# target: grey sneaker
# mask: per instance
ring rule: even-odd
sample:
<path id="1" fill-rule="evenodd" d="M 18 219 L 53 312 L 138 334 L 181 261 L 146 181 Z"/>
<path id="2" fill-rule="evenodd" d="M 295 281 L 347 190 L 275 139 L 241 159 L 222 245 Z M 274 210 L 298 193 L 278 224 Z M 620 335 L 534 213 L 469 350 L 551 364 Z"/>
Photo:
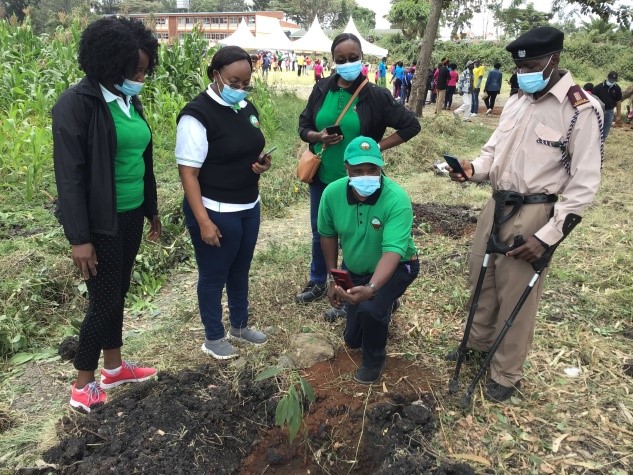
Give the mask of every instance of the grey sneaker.
<path id="1" fill-rule="evenodd" d="M 259 345 L 263 344 L 267 342 L 268 338 L 265 334 L 255 329 L 247 327 L 241 329 L 235 328 L 231 326 L 226 338 L 234 339 L 247 342 L 252 344 Z"/>
<path id="2" fill-rule="evenodd" d="M 238 356 L 238 353 L 235 347 L 228 342 L 225 338 L 217 340 L 211 340 L 205 339 L 205 343 L 203 344 L 201 348 L 203 352 L 212 356 L 217 359 L 221 360 L 233 358 Z"/>

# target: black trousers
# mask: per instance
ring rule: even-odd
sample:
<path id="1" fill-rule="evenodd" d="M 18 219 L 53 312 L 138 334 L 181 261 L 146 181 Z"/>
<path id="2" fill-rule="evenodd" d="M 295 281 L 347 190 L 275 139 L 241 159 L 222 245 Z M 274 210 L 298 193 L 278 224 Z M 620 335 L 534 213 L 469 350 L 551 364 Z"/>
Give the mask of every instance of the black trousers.
<path id="1" fill-rule="evenodd" d="M 494 109 L 496 98 L 499 93 L 500 92 L 487 92 L 485 93 L 489 96 L 488 97 L 484 97 L 484 102 L 486 106 L 487 109 Z"/>
<path id="2" fill-rule="evenodd" d="M 134 210 L 118 213 L 118 233 L 115 237 L 95 233 L 91 237 L 97 258 L 97 275 L 90 278 L 87 283 L 89 306 L 80 330 L 79 345 L 74 362 L 76 370 L 93 371 L 97 370 L 101 349 L 114 349 L 122 347 L 122 339 L 124 300 L 130 285 L 131 273 L 140 245 L 142 234 L 144 217 L 141 207 Z"/>
<path id="3" fill-rule="evenodd" d="M 402 295 L 419 274 L 419 260 L 399 263 L 395 272 L 388 282 L 380 289 L 372 300 L 367 300 L 353 306 L 346 306 L 347 318 L 344 334 L 345 343 L 351 348 L 362 348 L 363 366 L 370 368 L 377 368 L 382 366 L 386 358 L 386 347 L 388 332 L 388 327 L 391 317 L 391 311 L 394 301 Z M 366 285 L 370 280 L 373 274 L 365 275 L 353 274 L 349 272 L 355 285 Z"/>

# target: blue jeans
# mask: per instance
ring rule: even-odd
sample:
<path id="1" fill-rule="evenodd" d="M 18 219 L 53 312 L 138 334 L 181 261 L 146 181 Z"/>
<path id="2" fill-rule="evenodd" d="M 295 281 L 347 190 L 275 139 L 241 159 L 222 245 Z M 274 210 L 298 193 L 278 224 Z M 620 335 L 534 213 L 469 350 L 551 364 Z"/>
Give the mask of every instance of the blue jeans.
<path id="1" fill-rule="evenodd" d="M 382 366 L 386 358 L 386 345 L 392 306 L 395 300 L 404 294 L 406 290 L 419 274 L 419 261 L 417 260 L 399 263 L 395 273 L 377 293 L 373 299 L 364 301 L 357 305 L 346 306 L 347 315 L 344 336 L 345 342 L 350 348 L 362 348 L 362 365 L 368 368 L 377 368 Z M 353 274 L 349 272 L 355 285 L 366 285 L 370 280 L 373 274 L 363 275 Z"/>
<path id="2" fill-rule="evenodd" d="M 479 94 L 480 90 L 478 89 L 474 89 L 471 94 L 472 99 L 471 110 L 471 114 L 476 114 L 478 113 L 479 105 Z"/>
<path id="3" fill-rule="evenodd" d="M 611 110 L 605 110 L 604 115 L 603 139 L 603 141 L 606 140 L 609 134 L 611 126 L 613 122 L 614 118 L 614 109 L 609 109 Z"/>
<path id="4" fill-rule="evenodd" d="M 193 243 L 199 275 L 197 290 L 201 319 L 205 328 L 205 335 L 208 340 L 215 340 L 223 338 L 225 333 L 222 321 L 222 291 L 226 285 L 231 325 L 235 328 L 245 328 L 248 323 L 248 289 L 249 273 L 260 226 L 260 207 L 259 202 L 254 208 L 243 211 L 223 213 L 207 210 L 210 219 L 218 228 L 222 234 L 221 247 L 208 245 L 202 240 L 198 224 L 186 199 L 182 203 L 187 226 Z"/>
<path id="5" fill-rule="evenodd" d="M 318 210 L 322 195 L 324 190 L 327 185 L 323 183 L 315 176 L 312 182 L 309 186 L 310 196 L 310 218 L 312 234 L 312 257 L 310 269 L 310 281 L 317 284 L 323 284 L 326 282 L 328 273 L 320 242 L 320 237 L 317 226 Z"/>

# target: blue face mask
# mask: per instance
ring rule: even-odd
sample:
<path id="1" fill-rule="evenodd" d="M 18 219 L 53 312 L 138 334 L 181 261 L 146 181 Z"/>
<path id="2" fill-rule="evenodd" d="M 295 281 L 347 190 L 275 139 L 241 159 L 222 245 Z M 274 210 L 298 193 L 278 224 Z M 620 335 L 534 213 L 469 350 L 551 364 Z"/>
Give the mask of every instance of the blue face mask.
<path id="1" fill-rule="evenodd" d="M 539 72 L 527 73 L 518 73 L 517 76 L 519 88 L 525 92 L 532 94 L 541 91 L 546 87 L 549 82 L 552 73 L 545 79 L 543 76 L 543 72 L 548 66 L 551 60 L 551 56 L 543 70 Z"/>
<path id="2" fill-rule="evenodd" d="M 336 69 L 337 73 L 345 80 L 351 82 L 357 79 L 361 72 L 362 68 L 362 62 L 363 61 L 359 60 L 354 62 L 349 62 L 342 64 L 337 64 Z"/>
<path id="3" fill-rule="evenodd" d="M 244 100 L 247 96 L 248 92 L 242 89 L 234 89 L 226 85 L 226 84 L 218 72 L 218 76 L 223 87 L 220 93 L 221 98 L 226 102 L 231 105 L 235 105 Z"/>
<path id="4" fill-rule="evenodd" d="M 380 182 L 381 176 L 356 176 L 354 177 L 350 177 L 349 181 L 350 185 L 357 191 L 359 195 L 363 197 L 367 197 L 371 195 L 379 189 L 381 184 Z"/>
<path id="5" fill-rule="evenodd" d="M 606 85 L 609 87 L 613 86 L 615 83 L 616 82 L 612 82 L 607 80 L 606 82 L 605 80 Z"/>
<path id="6" fill-rule="evenodd" d="M 121 85 L 117 84 L 114 85 L 115 89 L 121 92 L 127 96 L 134 96 L 138 95 L 141 91 L 143 87 L 144 83 L 140 82 L 133 81 L 128 79 L 124 79 L 123 83 Z"/>

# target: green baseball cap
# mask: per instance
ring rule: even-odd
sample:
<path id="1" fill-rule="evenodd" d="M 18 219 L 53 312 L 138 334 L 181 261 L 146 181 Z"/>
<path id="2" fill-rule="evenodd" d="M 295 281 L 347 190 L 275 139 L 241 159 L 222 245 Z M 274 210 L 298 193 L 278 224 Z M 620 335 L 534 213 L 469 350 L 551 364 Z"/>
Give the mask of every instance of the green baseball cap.
<path id="1" fill-rule="evenodd" d="M 344 161 L 351 165 L 357 165 L 365 163 L 371 163 L 381 167 L 385 165 L 377 142 L 372 138 L 363 136 L 359 136 L 352 140 L 347 146 L 344 153 Z"/>

